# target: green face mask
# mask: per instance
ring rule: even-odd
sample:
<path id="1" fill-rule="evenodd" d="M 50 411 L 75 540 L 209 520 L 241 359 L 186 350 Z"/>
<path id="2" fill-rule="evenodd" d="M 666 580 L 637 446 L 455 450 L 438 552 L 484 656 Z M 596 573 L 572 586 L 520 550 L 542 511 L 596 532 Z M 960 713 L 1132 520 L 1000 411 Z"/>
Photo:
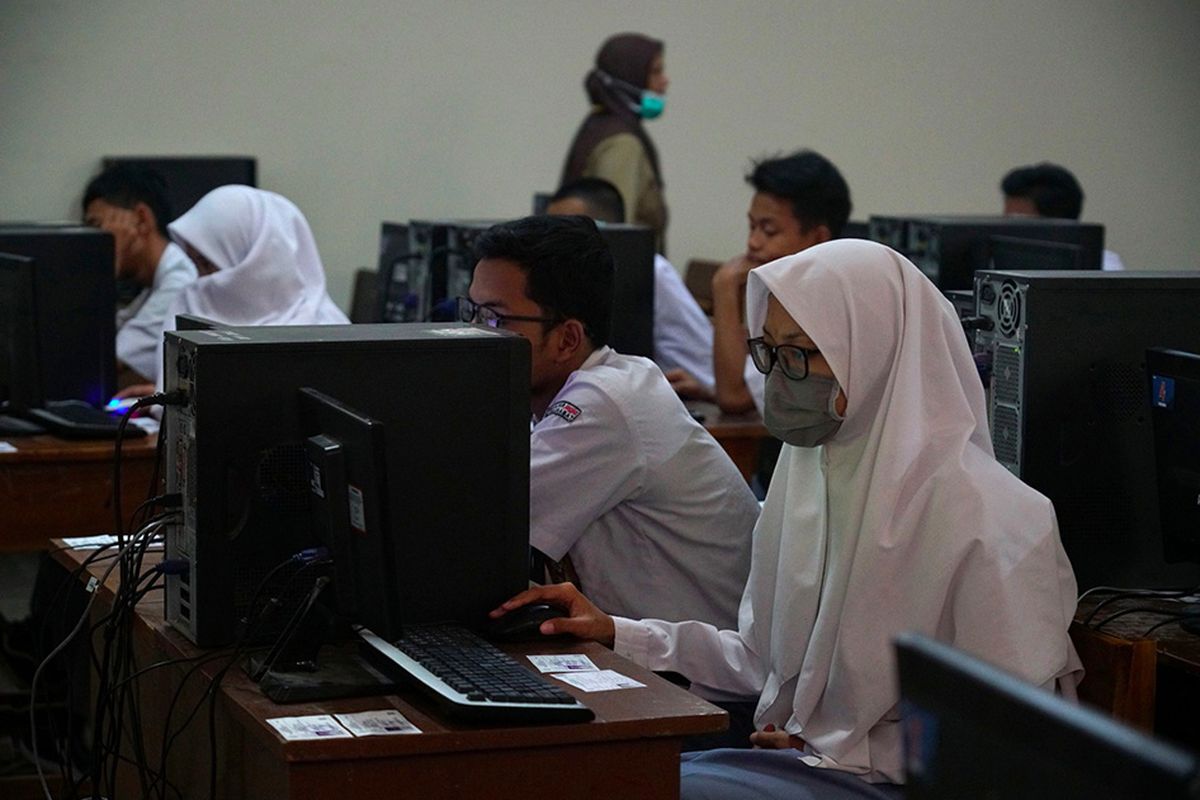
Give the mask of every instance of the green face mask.
<path id="1" fill-rule="evenodd" d="M 642 91 L 638 113 L 644 119 L 654 119 L 658 117 L 663 113 L 666 102 L 666 96 L 646 89 Z"/>

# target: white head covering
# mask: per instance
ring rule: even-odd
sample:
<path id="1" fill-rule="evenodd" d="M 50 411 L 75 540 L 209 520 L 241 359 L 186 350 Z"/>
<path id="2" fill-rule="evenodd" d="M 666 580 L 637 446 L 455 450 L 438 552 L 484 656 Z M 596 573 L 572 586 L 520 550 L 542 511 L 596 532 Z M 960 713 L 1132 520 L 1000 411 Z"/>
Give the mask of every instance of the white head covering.
<path id="1" fill-rule="evenodd" d="M 328 297 L 323 269 L 313 235 L 302 213 L 291 201 L 275 193 L 239 185 L 227 185 L 210 191 L 189 211 L 167 226 L 172 239 L 181 245 L 190 245 L 219 269 L 216 273 L 202 277 L 179 294 L 168 316 L 166 330 L 174 330 L 174 315 L 181 313 L 196 315 L 232 325 L 299 325 L 348 323 L 348 319 Z"/>
<path id="2" fill-rule="evenodd" d="M 813 763 L 861 773 L 874 780 L 903 781 L 892 637 L 911 629 L 950 643 L 1043 685 L 1080 668 L 1066 632 L 1075 608 L 1075 580 L 1059 540 L 1051 502 L 1009 474 L 993 457 L 981 384 L 953 307 L 911 263 L 882 244 L 838 239 L 755 269 L 748 279 L 748 326 L 752 336 L 761 336 L 769 294 L 774 295 L 824 355 L 847 397 L 845 421 L 824 448 L 784 447 L 756 533 L 754 560 L 741 612 L 742 631 L 767 662 L 768 674 L 758 709 L 758 721 L 779 723 L 806 740 L 817 755 Z"/>

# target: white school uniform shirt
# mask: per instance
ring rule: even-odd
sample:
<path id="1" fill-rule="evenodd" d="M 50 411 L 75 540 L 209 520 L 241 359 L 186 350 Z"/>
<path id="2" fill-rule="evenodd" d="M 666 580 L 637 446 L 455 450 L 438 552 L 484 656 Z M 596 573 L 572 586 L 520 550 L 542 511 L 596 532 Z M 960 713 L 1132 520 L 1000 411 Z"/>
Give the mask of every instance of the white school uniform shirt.
<path id="1" fill-rule="evenodd" d="M 678 367 L 688 372 L 711 393 L 714 387 L 712 350 L 713 330 L 711 323 L 684 283 L 679 273 L 665 257 L 656 254 L 654 264 L 655 268 L 653 342 L 655 360 L 664 372 Z"/>
<path id="2" fill-rule="evenodd" d="M 760 507 L 739 471 L 712 436 L 692 419 L 653 361 L 599 347 L 579 369 L 572 373 L 531 432 L 530 543 L 555 561 L 568 554 L 590 599 L 609 613 L 677 620 L 700 619 L 722 626 L 733 626 L 749 567 L 750 537 Z"/>
<path id="3" fill-rule="evenodd" d="M 819 348 L 847 399 L 843 422 L 834 435 L 819 449 L 784 445 L 754 537 L 752 565 L 736 629 L 720 631 L 703 623 L 617 620 L 615 651 L 654 670 L 678 670 L 698 686 L 759 695 L 755 727 L 772 724 L 806 741 L 803 758 L 810 766 L 847 771 L 872 782 L 904 782 L 901 730 L 892 639 L 902 631 L 915 631 L 956 646 L 1027 680 L 1072 695 L 1082 669 L 1067 633 L 1076 605 L 1074 576 L 1059 539 L 1052 503 L 1004 469 L 993 457 L 982 387 L 953 307 L 914 265 L 882 244 L 858 240 L 834 240 L 758 268 L 749 274 L 747 323 L 753 337 L 762 331 L 768 294 L 773 295 Z"/>
<path id="4" fill-rule="evenodd" d="M 152 285 L 146 288 L 117 315 L 116 353 L 119 360 L 147 379 L 157 376 L 159 367 L 156 361 L 159 341 L 167 314 L 176 295 L 197 278 L 197 269 L 182 248 L 169 241 L 155 269 Z"/>
<path id="5" fill-rule="evenodd" d="M 1125 267 L 1122 260 L 1118 254 L 1113 251 L 1105 249 L 1102 255 L 1102 271 L 1123 271 Z"/>

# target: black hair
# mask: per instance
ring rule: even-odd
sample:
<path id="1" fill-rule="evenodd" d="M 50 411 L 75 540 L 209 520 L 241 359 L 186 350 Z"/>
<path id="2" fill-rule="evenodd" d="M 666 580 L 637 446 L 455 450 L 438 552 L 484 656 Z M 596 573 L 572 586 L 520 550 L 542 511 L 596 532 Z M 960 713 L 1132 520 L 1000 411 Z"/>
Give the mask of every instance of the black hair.
<path id="1" fill-rule="evenodd" d="M 607 223 L 622 223 L 625 219 L 625 208 L 623 199 L 618 189 L 607 180 L 591 177 L 583 177 L 563 184 L 550 199 L 551 203 L 576 197 L 587 205 L 593 218 Z"/>
<path id="2" fill-rule="evenodd" d="M 610 336 L 614 277 L 614 262 L 609 247 L 590 218 L 576 215 L 562 216 L 541 215 L 528 217 L 492 226 L 476 240 L 476 259 L 502 259 L 516 263 L 526 275 L 526 296 L 539 305 L 546 315 L 577 320 L 583 323 L 586 334 L 595 348 L 607 344 Z"/>
<path id="3" fill-rule="evenodd" d="M 139 203 L 145 203 L 154 215 L 156 228 L 164 238 L 168 237 L 167 224 L 174 219 L 166 192 L 166 181 L 157 171 L 144 167 L 125 164 L 117 164 L 106 169 L 90 181 L 84 193 L 81 205 L 84 212 L 92 201 L 98 199 L 120 208 L 132 209 Z"/>
<path id="4" fill-rule="evenodd" d="M 784 157 L 766 158 L 754 162 L 752 170 L 745 179 L 756 191 L 776 196 L 791 202 L 793 214 L 804 231 L 823 224 L 828 228 L 832 238 L 839 238 L 850 215 L 852 206 L 848 185 L 839 171 L 829 160 L 814 151 L 805 149 Z"/>
<path id="5" fill-rule="evenodd" d="M 1005 196 L 1027 198 L 1033 202 L 1039 216 L 1078 220 L 1081 215 L 1084 197 L 1080 184 L 1072 173 L 1061 166 L 1047 162 L 1013 169 L 1002 179 L 1001 188 Z"/>

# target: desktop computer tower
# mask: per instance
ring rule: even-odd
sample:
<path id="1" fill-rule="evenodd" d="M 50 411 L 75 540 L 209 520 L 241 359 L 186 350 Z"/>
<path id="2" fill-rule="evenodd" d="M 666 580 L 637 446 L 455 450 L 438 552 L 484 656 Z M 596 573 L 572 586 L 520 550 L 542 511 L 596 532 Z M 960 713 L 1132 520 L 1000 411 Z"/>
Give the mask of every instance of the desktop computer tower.
<path id="1" fill-rule="evenodd" d="M 941 289 L 972 289 L 975 270 L 990 268 L 992 237 L 999 236 L 1017 239 L 1070 244 L 1080 248 L 1078 264 L 1080 270 L 1100 270 L 1102 262 L 1104 243 L 1104 226 L 1068 220 L 1026 217 L 935 215 L 906 217 L 872 217 L 870 224 L 871 238 L 888 245 L 908 258 Z M 1040 269 L 1039 265 L 1032 263 L 1024 269 Z"/>
<path id="2" fill-rule="evenodd" d="M 987 404 L 995 457 L 1014 474 L 1053 501 L 1062 538 L 1081 590 L 1099 585 L 1131 587 L 1195 585 L 1200 582 L 1200 565 L 1169 564 L 1164 557 L 1158 513 L 1149 402 L 1144 363 L 1147 348 L 1164 347 L 1196 352 L 1200 345 L 1200 273 L 981 271 L 975 274 L 976 312 L 988 322 L 976 335 L 976 350 L 991 356 L 992 373 Z"/>
<path id="3" fill-rule="evenodd" d="M 199 646 L 220 646 L 234 641 L 253 594 L 270 570 L 316 542 L 310 500 L 311 487 L 299 396 L 301 387 L 314 389 L 384 423 L 388 440 L 388 495 L 404 621 L 479 621 L 490 608 L 527 586 L 529 503 L 529 344 L 520 336 L 475 325 L 369 325 L 236 328 L 172 332 L 167 335 L 165 390 L 183 390 L 185 404 L 167 407 L 164 415 L 167 491 L 182 495 L 182 521 L 167 531 L 166 558 L 185 561 L 188 570 L 165 580 L 166 620 Z"/>

